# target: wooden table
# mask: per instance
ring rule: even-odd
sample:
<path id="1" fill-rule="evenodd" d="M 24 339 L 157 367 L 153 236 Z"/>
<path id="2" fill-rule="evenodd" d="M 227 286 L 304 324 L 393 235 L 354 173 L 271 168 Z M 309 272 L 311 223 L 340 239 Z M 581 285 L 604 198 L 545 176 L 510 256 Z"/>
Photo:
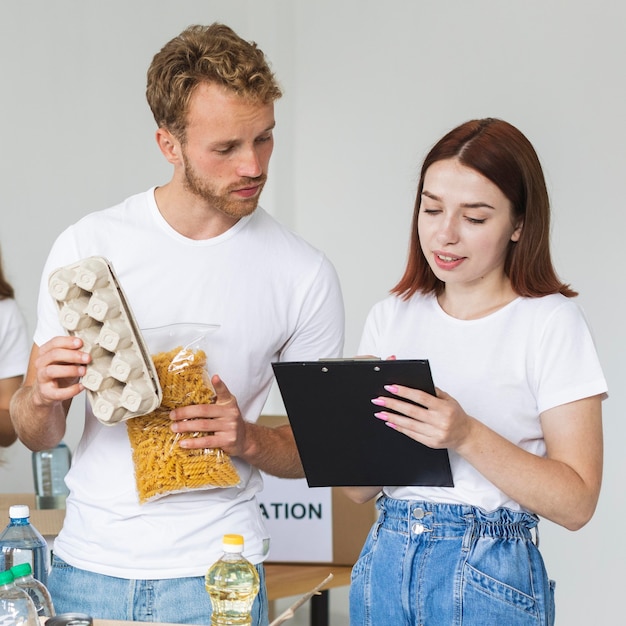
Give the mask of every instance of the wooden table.
<path id="1" fill-rule="evenodd" d="M 332 572 L 334 578 L 326 584 L 318 595 L 314 595 L 310 601 L 311 605 L 310 626 L 329 626 L 329 603 L 328 592 L 332 588 L 350 585 L 351 566 L 342 566 L 311 564 L 287 564 L 265 563 L 267 593 L 270 604 L 270 622 L 273 618 L 273 604 L 276 600 L 288 597 L 302 595 L 313 589 Z"/>

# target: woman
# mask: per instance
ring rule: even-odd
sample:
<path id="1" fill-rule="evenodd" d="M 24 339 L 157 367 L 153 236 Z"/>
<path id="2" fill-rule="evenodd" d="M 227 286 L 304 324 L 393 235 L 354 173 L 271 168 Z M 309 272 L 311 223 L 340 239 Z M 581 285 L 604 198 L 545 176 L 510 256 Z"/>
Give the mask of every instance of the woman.
<path id="1" fill-rule="evenodd" d="M 5 447 L 10 446 L 17 438 L 9 416 L 9 405 L 11 398 L 22 382 L 28 361 L 29 347 L 24 320 L 14 298 L 14 290 L 4 276 L 1 258 L 0 260 L 0 446 Z"/>
<path id="2" fill-rule="evenodd" d="M 534 148 L 518 129 L 499 119 L 470 120 L 447 134 L 429 152 L 422 167 L 414 213 L 410 251 L 405 273 L 388 298 L 374 306 L 367 320 L 359 350 L 361 354 L 429 359 L 438 396 L 398 385 L 387 386 L 390 396 L 371 399 L 378 409 L 375 416 L 399 432 L 430 447 L 449 449 L 455 487 L 385 486 L 345 488 L 352 499 L 362 503 L 378 495 L 379 516 L 354 567 L 350 599 L 352 625 L 545 625 L 554 623 L 553 582 L 549 580 L 538 547 L 536 526 L 540 515 L 571 530 L 579 529 L 593 516 L 599 495 L 602 471 L 601 401 L 607 389 L 588 327 L 573 297 L 578 294 L 556 276 L 549 249 L 549 202 L 543 173 Z"/>

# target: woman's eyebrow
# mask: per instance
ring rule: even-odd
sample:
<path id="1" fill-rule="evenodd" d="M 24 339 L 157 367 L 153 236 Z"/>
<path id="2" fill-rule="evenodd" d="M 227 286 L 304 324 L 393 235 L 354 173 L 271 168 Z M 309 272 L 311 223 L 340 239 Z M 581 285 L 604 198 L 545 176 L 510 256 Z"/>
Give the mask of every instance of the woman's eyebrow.
<path id="1" fill-rule="evenodd" d="M 495 207 L 485 202 L 477 201 L 479 202 L 463 203 L 460 205 L 464 208 L 486 208 L 495 210 Z M 422 195 L 427 197 L 435 201 L 440 202 L 442 201 L 440 197 L 432 193 L 427 190 L 422 190 Z"/>

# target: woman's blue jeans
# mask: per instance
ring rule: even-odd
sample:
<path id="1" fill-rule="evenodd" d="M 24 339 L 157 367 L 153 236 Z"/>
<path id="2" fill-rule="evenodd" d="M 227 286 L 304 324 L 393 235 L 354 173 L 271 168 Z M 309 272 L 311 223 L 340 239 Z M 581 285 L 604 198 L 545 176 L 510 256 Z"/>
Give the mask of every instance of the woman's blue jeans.
<path id="1" fill-rule="evenodd" d="M 537 526 L 538 518 L 534 515 L 502 509 L 487 513 L 475 507 L 391 499 L 383 496 L 378 500 L 379 518 L 370 531 L 358 561 L 353 568 L 350 595 L 350 624 L 356 626 L 552 626 L 554 622 L 554 582 L 548 579 L 543 560 L 533 540 L 532 529 Z"/>
<path id="2" fill-rule="evenodd" d="M 98 574 L 73 567 L 54 555 L 48 584 L 56 613 L 85 613 L 95 618 L 114 620 L 162 622 L 192 624 L 211 624 L 211 603 L 205 587 L 204 576 L 184 578 L 145 580 L 130 580 Z M 252 626 L 268 626 L 268 606 L 263 565 L 258 565 L 260 580 L 260 591 L 254 603 L 252 614 Z"/>

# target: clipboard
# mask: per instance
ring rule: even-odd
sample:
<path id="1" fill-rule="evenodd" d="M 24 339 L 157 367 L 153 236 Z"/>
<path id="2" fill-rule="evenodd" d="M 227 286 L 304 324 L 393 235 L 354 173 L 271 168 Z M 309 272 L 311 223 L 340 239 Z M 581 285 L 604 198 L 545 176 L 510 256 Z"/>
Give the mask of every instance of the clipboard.
<path id="1" fill-rule="evenodd" d="M 329 359 L 317 361 L 271 363 L 294 435 L 309 487 L 348 486 L 430 486 L 453 487 L 453 482 L 447 449 L 432 449 L 396 431 L 373 416 L 380 408 L 371 403 L 372 398 L 391 395 L 384 389 L 384 385 L 395 383 L 421 389 L 435 396 L 435 390 L 428 360 Z"/>

